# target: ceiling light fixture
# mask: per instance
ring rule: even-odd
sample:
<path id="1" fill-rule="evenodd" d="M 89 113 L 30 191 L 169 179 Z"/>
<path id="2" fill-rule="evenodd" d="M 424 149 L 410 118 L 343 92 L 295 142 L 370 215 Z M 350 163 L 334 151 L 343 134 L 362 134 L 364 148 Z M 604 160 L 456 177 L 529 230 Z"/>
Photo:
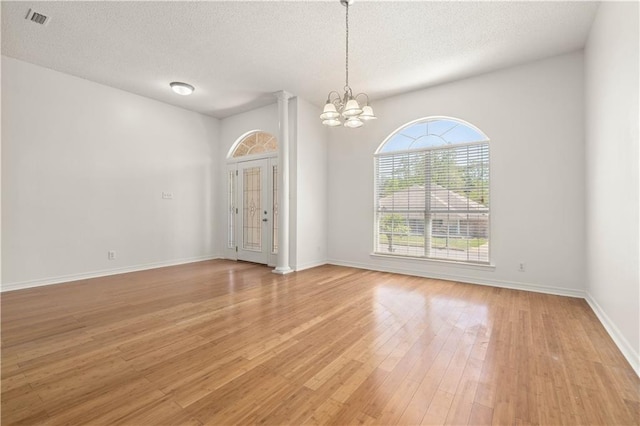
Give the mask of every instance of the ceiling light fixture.
<path id="1" fill-rule="evenodd" d="M 352 90 L 349 84 L 349 7 L 355 0 L 340 0 L 340 2 L 346 9 L 346 45 L 345 74 L 346 76 L 344 89 L 344 95 L 341 97 L 337 91 L 333 91 L 329 92 L 323 112 L 320 116 L 323 125 L 331 127 L 342 125 L 341 116 L 344 120 L 344 126 L 352 128 L 362 127 L 364 121 L 372 120 L 378 118 L 374 115 L 372 107 L 369 104 L 369 98 L 367 94 L 361 93 L 353 96 Z M 357 100 L 358 96 L 366 98 L 366 104 L 361 107 Z"/>
<path id="2" fill-rule="evenodd" d="M 195 89 L 192 85 L 186 83 L 180 82 L 171 82 L 170 85 L 171 89 L 176 93 L 180 95 L 186 96 L 192 94 Z"/>

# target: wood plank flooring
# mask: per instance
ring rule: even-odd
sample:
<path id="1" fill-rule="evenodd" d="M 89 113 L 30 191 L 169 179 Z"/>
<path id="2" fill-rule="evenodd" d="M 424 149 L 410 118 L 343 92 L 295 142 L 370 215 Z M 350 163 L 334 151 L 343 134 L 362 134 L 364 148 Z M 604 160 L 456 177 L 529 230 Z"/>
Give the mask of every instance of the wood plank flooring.
<path id="1" fill-rule="evenodd" d="M 272 274 L 269 268 L 251 264 L 217 260 L 101 278 L 2 294 L 2 424 L 182 425 L 263 424 L 275 425 L 348 424 L 488 424 L 640 424 L 640 382 L 584 300 L 332 266 L 325 266 L 283 276 Z"/>

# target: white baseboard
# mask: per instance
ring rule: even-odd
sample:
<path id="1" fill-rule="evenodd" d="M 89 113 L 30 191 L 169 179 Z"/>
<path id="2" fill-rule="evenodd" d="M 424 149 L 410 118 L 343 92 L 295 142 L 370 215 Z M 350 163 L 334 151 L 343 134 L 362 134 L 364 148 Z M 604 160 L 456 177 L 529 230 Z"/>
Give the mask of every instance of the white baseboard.
<path id="1" fill-rule="evenodd" d="M 620 331 L 613 321 L 609 317 L 602 308 L 587 291 L 585 299 L 619 349 L 639 377 L 640 377 L 640 354 L 632 346 Z"/>
<path id="2" fill-rule="evenodd" d="M 320 266 L 325 265 L 328 263 L 326 260 L 321 260 L 323 261 L 319 261 L 309 262 L 297 265 L 294 269 L 296 272 Z"/>
<path id="3" fill-rule="evenodd" d="M 380 267 L 379 265 L 363 264 L 352 262 L 345 262 L 333 259 L 329 259 L 327 263 L 335 265 L 386 272 L 396 273 L 422 277 L 468 283 L 489 286 L 542 293 L 556 295 L 580 298 L 584 298 L 584 291 L 569 289 L 561 287 L 544 286 L 527 283 L 520 283 L 516 282 L 487 279 L 481 279 L 455 274 L 434 273 L 416 269 L 397 267 Z"/>
<path id="4" fill-rule="evenodd" d="M 84 273 L 67 275 L 42 279 L 18 282 L 10 283 L 2 283 L 0 291 L 3 292 L 23 289 L 63 283 L 100 277 L 125 273 L 178 265 L 222 258 L 222 256 L 216 255 L 203 256 L 151 263 L 89 272 Z"/>

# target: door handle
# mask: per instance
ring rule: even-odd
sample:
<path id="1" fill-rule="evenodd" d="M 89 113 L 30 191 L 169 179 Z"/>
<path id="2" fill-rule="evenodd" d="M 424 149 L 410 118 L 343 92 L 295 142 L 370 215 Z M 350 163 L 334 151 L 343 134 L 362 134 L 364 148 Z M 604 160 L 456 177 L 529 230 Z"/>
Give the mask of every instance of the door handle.
<path id="1" fill-rule="evenodd" d="M 267 218 L 263 218 L 262 220 L 263 222 L 267 222 L 269 220 Z"/>

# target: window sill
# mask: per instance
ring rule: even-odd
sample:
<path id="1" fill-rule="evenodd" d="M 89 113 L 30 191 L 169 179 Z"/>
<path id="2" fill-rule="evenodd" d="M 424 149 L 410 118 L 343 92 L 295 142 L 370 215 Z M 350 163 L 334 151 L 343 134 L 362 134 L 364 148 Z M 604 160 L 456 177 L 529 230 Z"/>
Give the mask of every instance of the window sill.
<path id="1" fill-rule="evenodd" d="M 373 258 L 400 260 L 417 261 L 423 262 L 436 265 L 461 267 L 462 268 L 480 270 L 495 270 L 495 264 L 486 264 L 445 260 L 437 259 L 433 259 L 422 257 L 401 255 L 383 254 L 373 252 L 369 254 Z"/>

